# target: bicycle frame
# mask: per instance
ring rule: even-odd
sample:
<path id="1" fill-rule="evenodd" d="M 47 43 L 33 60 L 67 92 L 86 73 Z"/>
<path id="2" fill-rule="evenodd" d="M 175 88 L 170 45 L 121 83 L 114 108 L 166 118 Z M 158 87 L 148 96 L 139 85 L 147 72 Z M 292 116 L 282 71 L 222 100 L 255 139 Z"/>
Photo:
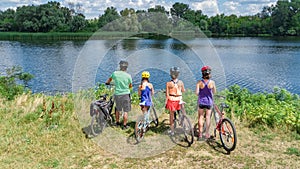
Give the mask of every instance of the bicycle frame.
<path id="1" fill-rule="evenodd" d="M 224 110 L 224 108 L 226 108 L 228 106 L 221 104 L 221 111 L 219 108 L 216 104 L 213 104 L 213 108 L 215 109 L 213 109 L 216 125 L 216 130 L 217 128 L 219 132 L 220 131 L 220 127 L 223 119 L 224 119 L 224 113 L 225 115 Z M 226 107 L 222 107 L 225 106 L 226 106 Z M 217 116 L 218 114 L 218 118 Z"/>

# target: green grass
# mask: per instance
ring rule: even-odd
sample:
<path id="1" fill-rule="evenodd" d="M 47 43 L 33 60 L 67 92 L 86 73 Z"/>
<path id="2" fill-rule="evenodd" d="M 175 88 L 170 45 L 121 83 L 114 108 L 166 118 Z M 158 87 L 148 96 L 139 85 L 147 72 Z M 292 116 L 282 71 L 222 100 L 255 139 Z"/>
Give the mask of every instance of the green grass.
<path id="1" fill-rule="evenodd" d="M 134 158 L 127 157 L 125 158 L 114 153 L 114 150 L 109 150 L 97 145 L 96 140 L 87 138 L 82 129 L 87 126 L 77 112 L 87 113 L 90 100 L 88 97 L 81 97 L 74 94 L 59 96 L 52 96 L 23 94 L 10 102 L 0 98 L 0 166 L 5 169 L 16 168 L 130 168 L 217 168 L 221 166 L 227 168 L 297 168 L 300 152 L 299 137 L 298 133 L 282 132 L 278 129 L 250 129 L 235 119 L 233 119 L 236 125 L 238 137 L 238 143 L 236 149 L 228 156 L 223 148 L 219 147 L 215 143 L 211 146 L 204 142 L 200 143 L 196 142 L 190 147 L 182 147 L 173 143 L 167 138 L 166 142 L 170 142 L 171 147 L 157 154 L 144 157 Z M 160 136 L 164 136 L 164 132 L 168 127 L 168 115 L 160 108 L 160 123 L 158 128 L 153 128 L 145 135 L 145 141 L 138 145 L 133 145 L 133 124 L 129 130 L 124 131 L 118 128 L 107 128 L 107 131 L 112 131 L 127 138 L 124 143 L 119 140 L 118 142 L 107 142 L 108 145 L 114 146 L 118 149 L 125 149 L 128 153 L 134 150 L 125 148 L 130 146 L 135 148 L 150 144 L 152 138 Z M 138 106 L 133 106 L 129 120 L 132 125 L 135 119 L 132 117 L 140 114 L 140 110 Z M 56 113 L 56 117 L 50 115 Z"/>

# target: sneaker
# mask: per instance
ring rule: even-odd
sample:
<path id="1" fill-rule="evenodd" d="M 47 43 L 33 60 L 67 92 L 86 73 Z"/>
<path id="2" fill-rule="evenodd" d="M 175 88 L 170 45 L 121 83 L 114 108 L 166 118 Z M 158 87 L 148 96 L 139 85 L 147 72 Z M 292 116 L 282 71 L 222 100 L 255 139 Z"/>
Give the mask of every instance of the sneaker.
<path id="1" fill-rule="evenodd" d="M 127 125 L 123 125 L 122 128 L 124 130 L 128 129 L 130 127 Z"/>
<path id="2" fill-rule="evenodd" d="M 116 126 L 118 127 L 122 125 L 121 124 L 120 122 L 116 122 L 115 125 Z"/>
<path id="3" fill-rule="evenodd" d="M 172 136 L 174 136 L 174 131 L 170 130 L 168 130 L 168 134 Z"/>
<path id="4" fill-rule="evenodd" d="M 197 140 L 197 141 L 202 142 L 200 141 L 204 141 L 206 140 L 202 137 L 198 137 Z"/>

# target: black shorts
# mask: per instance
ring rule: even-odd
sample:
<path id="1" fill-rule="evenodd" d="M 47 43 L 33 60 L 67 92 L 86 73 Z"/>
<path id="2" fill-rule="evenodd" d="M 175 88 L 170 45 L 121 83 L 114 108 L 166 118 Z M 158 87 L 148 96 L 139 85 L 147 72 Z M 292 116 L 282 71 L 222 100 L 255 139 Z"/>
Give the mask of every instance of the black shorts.
<path id="1" fill-rule="evenodd" d="M 211 109 L 213 107 L 210 105 L 205 105 L 199 104 L 199 108 L 202 109 Z"/>

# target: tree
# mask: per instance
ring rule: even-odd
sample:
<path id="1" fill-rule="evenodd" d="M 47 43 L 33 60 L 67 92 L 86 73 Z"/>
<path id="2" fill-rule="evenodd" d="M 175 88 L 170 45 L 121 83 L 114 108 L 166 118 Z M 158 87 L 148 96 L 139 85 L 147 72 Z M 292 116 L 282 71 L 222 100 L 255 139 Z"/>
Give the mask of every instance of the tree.
<path id="1" fill-rule="evenodd" d="M 119 18 L 120 18 L 120 17 L 119 13 L 118 13 L 116 8 L 112 7 L 108 7 L 104 12 L 104 14 L 99 17 L 98 24 L 99 28 L 101 28 L 107 24 Z"/>
<path id="2" fill-rule="evenodd" d="M 125 8 L 125 9 L 120 11 L 120 13 L 122 17 L 129 16 L 133 14 L 135 14 L 135 10 L 133 8 L 127 9 L 129 8 Z"/>
<path id="3" fill-rule="evenodd" d="M 166 7 L 164 7 L 160 5 L 156 5 L 154 8 L 150 8 L 146 11 L 151 12 L 158 12 L 166 14 L 169 14 L 168 10 L 167 12 L 165 8 Z"/>
<path id="4" fill-rule="evenodd" d="M 189 10 L 189 5 L 183 3 L 175 2 L 177 3 L 173 4 L 171 10 L 170 8 L 171 12 L 171 15 L 174 16 L 181 18 L 182 18 L 185 13 Z"/>
<path id="5" fill-rule="evenodd" d="M 72 20 L 70 24 L 70 28 L 72 32 L 77 32 L 83 30 L 87 24 L 87 21 L 85 20 L 85 16 L 81 14 L 76 14 L 78 15 L 73 16 Z"/>
<path id="6" fill-rule="evenodd" d="M 4 12 L 0 11 L 0 31 L 14 31 L 16 26 L 15 25 L 14 19 L 15 13 L 16 12 L 12 9 L 8 9 Z"/>

